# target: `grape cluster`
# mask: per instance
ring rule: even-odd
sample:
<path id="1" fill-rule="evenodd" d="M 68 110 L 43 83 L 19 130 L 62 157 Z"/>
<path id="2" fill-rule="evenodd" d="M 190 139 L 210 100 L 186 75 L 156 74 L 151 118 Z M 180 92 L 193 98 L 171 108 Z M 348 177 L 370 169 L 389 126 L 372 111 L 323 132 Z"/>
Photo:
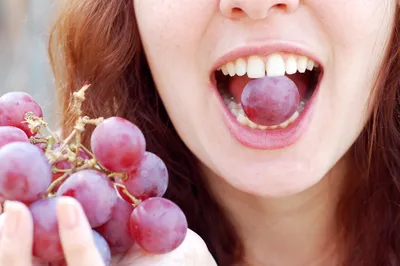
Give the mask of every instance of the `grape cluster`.
<path id="1" fill-rule="evenodd" d="M 0 97 L 0 201 L 10 200 L 22 202 L 28 206 L 32 214 L 34 225 L 34 235 L 33 256 L 42 261 L 63 265 L 64 257 L 60 241 L 56 211 L 57 201 L 61 196 L 73 197 L 80 203 L 92 228 L 94 241 L 106 264 L 110 266 L 111 254 L 125 252 L 136 243 L 147 252 L 155 254 L 167 253 L 177 248 L 186 236 L 188 226 L 185 215 L 177 205 L 163 197 L 168 185 L 168 173 L 165 163 L 156 155 L 147 151 L 145 138 L 141 130 L 134 124 L 120 117 L 101 118 L 91 119 L 82 115 L 81 107 L 90 85 L 86 85 L 74 94 L 74 106 L 77 117 L 74 129 L 68 137 L 63 139 L 49 129 L 48 124 L 44 121 L 41 107 L 30 95 L 20 92 L 11 92 Z M 90 138 L 91 150 L 84 146 L 80 141 L 86 125 L 96 126 Z"/>

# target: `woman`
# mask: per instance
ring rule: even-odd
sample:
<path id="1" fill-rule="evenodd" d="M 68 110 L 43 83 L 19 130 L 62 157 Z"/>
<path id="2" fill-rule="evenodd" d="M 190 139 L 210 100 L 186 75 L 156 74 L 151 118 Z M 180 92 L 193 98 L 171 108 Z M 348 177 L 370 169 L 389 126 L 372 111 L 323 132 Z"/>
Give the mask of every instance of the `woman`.
<path id="1" fill-rule="evenodd" d="M 192 230 L 183 244 L 171 254 L 156 257 L 143 254 L 134 247 L 129 254 L 115 259 L 115 265 L 277 265 L 281 266 L 324 265 L 400 265 L 400 197 L 399 184 L 400 168 L 399 81 L 399 10 L 396 0 L 303 0 L 218 0 L 214 1 L 110 0 L 68 0 L 51 34 L 51 57 L 64 105 L 64 129 L 67 134 L 71 127 L 68 105 L 71 93 L 87 79 L 92 85 L 85 113 L 91 117 L 118 115 L 134 121 L 145 133 L 149 150 L 157 154 L 167 163 L 171 178 L 168 196 L 184 210 Z M 309 94 L 302 94 L 305 108 L 298 108 L 299 114 L 275 129 L 256 126 L 241 116 L 240 95 L 252 78 L 262 79 L 266 76 L 283 76 L 286 71 L 298 88 L 304 87 Z M 69 266 L 101 265 L 90 238 L 87 223 L 75 201 L 64 200 L 59 208 L 61 235 Z M 11 202 L 6 208 L 0 251 L 1 265 L 30 265 L 31 224 L 26 208 Z M 18 217 L 19 227 L 10 227 L 12 218 Z M 318 77 L 312 85 L 308 78 L 314 74 Z"/>

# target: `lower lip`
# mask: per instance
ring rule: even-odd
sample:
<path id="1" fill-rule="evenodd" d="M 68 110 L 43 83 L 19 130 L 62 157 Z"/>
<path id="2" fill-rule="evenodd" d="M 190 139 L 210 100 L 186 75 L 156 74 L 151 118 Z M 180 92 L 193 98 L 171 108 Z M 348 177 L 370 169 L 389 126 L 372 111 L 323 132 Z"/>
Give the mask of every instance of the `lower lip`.
<path id="1" fill-rule="evenodd" d="M 237 141 L 243 145 L 253 149 L 268 150 L 272 150 L 281 149 L 293 145 L 303 134 L 307 129 L 312 117 L 315 101 L 317 97 L 322 79 L 320 79 L 317 86 L 305 108 L 297 119 L 287 127 L 283 129 L 267 130 L 252 129 L 239 123 L 225 104 L 214 82 L 213 81 L 212 88 L 219 99 L 222 108 L 223 119 L 231 134 Z"/>

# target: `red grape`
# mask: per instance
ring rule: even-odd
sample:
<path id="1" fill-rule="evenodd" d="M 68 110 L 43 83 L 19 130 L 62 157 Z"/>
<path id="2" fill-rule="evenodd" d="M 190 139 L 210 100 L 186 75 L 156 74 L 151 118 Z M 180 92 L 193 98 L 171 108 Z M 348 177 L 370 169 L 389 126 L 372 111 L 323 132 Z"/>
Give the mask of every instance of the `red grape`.
<path id="1" fill-rule="evenodd" d="M 52 172 L 51 167 L 46 158 L 41 150 L 32 144 L 20 142 L 15 142 L 6 145 L 0 149 L 0 197 L 9 200 L 21 201 L 27 203 L 40 199 L 51 183 Z"/>
<path id="2" fill-rule="evenodd" d="M 13 126 L 17 127 L 21 129 L 26 133 L 28 137 L 31 137 L 33 134 L 26 123 L 21 122 L 25 121 L 24 117 L 27 112 L 32 112 L 35 116 L 40 117 L 44 116 L 42 110 L 40 106 L 29 94 L 22 92 L 9 92 L 0 97 L 0 126 Z"/>
<path id="3" fill-rule="evenodd" d="M 298 89 L 295 83 L 289 78 L 285 76 L 280 77 L 265 77 L 248 82 L 243 91 L 241 97 L 241 103 L 244 111 L 249 119 L 256 124 L 268 126 L 278 125 L 288 120 L 296 111 L 299 105 L 300 97 Z"/>
<path id="4" fill-rule="evenodd" d="M 136 168 L 142 158 L 146 148 L 146 144 L 144 136 L 140 129 L 135 125 L 127 120 L 117 117 L 112 117 L 107 119 L 102 123 L 96 127 L 91 136 L 91 147 L 95 156 L 104 167 L 113 172 L 124 173 L 131 171 Z"/>
<path id="5" fill-rule="evenodd" d="M 108 179 L 105 174 L 95 170 L 83 170 L 75 173 L 68 177 L 68 178 L 59 188 L 57 192 L 57 196 L 69 196 L 75 198 L 82 206 L 88 219 L 90 224 L 93 228 L 102 225 L 110 219 L 113 207 L 115 206 L 118 197 L 112 183 Z"/>
<path id="6" fill-rule="evenodd" d="M 46 198 L 35 202 L 29 207 L 32 214 L 33 221 L 34 225 L 33 250 L 33 255 L 38 258 L 42 260 L 49 261 L 55 261 L 62 260 L 64 257 L 58 230 L 57 214 L 56 210 L 58 198 L 54 197 L 52 198 Z"/>
<path id="7" fill-rule="evenodd" d="M 168 183 L 168 172 L 166 166 L 162 160 L 156 155 L 150 152 L 145 152 L 141 162 L 140 163 L 137 168 L 128 174 L 128 178 L 121 183 L 126 187 L 130 194 L 137 198 L 142 200 L 146 199 L 150 197 L 159 197 L 163 196 L 167 189 Z"/>
<path id="8" fill-rule="evenodd" d="M 129 219 L 134 207 L 123 199 L 118 198 L 117 203 L 114 207 L 112 213 L 111 218 L 103 225 L 95 229 L 100 233 L 106 240 L 110 246 L 112 251 L 116 253 L 122 253 L 126 251 L 133 245 L 135 241 L 131 236 L 129 232 Z"/>
<path id="9" fill-rule="evenodd" d="M 0 126 L 0 148 L 6 145 L 7 144 L 14 142 L 24 142 L 28 143 L 30 141 L 29 140 L 26 134 L 20 129 L 16 127 L 8 126 Z"/>
<path id="10" fill-rule="evenodd" d="M 108 244 L 104 238 L 97 232 L 93 230 L 92 231 L 93 235 L 95 244 L 100 254 L 103 259 L 105 266 L 110 266 L 111 264 L 111 253 L 110 248 Z"/>
<path id="11" fill-rule="evenodd" d="M 181 209 L 175 203 L 163 198 L 149 198 L 138 205 L 132 213 L 129 222 L 130 228 L 130 232 L 140 246 L 149 253 L 158 254 L 162 254 L 167 253 L 177 248 L 183 241 L 186 235 L 188 226 L 186 218 Z"/>

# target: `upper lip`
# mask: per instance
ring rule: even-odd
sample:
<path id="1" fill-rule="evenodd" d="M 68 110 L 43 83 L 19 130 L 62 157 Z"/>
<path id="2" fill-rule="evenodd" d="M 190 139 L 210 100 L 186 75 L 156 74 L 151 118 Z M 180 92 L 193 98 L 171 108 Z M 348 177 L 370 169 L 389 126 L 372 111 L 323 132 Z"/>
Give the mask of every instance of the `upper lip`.
<path id="1" fill-rule="evenodd" d="M 217 59 L 212 68 L 211 73 L 215 72 L 219 68 L 227 63 L 235 60 L 239 58 L 253 55 L 264 56 L 274 53 L 278 53 L 280 52 L 285 53 L 289 53 L 304 56 L 311 59 L 323 68 L 323 64 L 319 58 L 309 50 L 300 45 L 293 43 L 288 43 L 277 41 L 273 42 L 275 41 L 264 44 L 240 46 L 236 48 L 229 51 Z"/>

